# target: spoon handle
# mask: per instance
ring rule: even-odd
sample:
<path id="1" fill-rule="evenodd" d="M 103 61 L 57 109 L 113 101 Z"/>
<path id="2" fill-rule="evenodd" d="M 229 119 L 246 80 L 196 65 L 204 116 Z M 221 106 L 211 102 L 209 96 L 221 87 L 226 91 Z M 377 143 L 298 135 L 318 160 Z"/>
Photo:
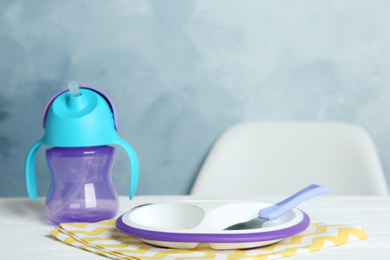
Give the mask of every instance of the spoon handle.
<path id="1" fill-rule="evenodd" d="M 275 219 L 279 217 L 299 204 L 315 196 L 327 193 L 331 190 L 329 186 L 321 186 L 314 184 L 312 184 L 284 200 L 266 208 L 261 209 L 258 214 L 260 218 L 263 218 L 271 220 Z"/>

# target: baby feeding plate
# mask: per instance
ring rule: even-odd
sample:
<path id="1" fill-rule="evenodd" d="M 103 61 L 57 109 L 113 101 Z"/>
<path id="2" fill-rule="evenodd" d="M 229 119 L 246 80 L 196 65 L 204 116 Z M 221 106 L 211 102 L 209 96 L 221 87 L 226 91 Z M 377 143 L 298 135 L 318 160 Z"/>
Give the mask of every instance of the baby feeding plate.
<path id="1" fill-rule="evenodd" d="M 271 244 L 301 232 L 309 226 L 310 220 L 307 214 L 300 209 L 294 208 L 275 220 L 267 221 L 262 228 L 243 230 L 223 230 L 227 227 L 237 223 L 247 221 L 257 217 L 258 211 L 263 208 L 272 204 L 247 201 L 196 200 L 190 201 L 181 201 L 165 203 L 146 204 L 135 207 L 124 214 L 117 219 L 116 224 L 117 228 L 126 234 L 138 238 L 147 243 L 158 246 L 189 249 L 197 247 L 201 243 L 208 243 L 212 249 L 228 249 L 253 248 Z"/>

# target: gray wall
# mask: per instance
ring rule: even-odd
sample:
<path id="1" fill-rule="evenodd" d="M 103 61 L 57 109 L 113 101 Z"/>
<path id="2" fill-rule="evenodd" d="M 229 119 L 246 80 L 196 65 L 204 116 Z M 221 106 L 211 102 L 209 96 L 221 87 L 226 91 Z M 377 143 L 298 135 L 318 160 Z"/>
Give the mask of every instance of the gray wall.
<path id="1" fill-rule="evenodd" d="M 203 160 L 212 144 L 222 131 L 233 124 L 250 120 L 289 119 L 296 120 L 332 120 L 354 123 L 366 128 L 376 142 L 388 181 L 390 170 L 390 33 L 389 1 L 241 1 L 237 0 L 209 1 L 55 1 L 2 0 L 0 7 L 0 196 L 26 196 L 24 177 L 24 157 L 30 146 L 42 136 L 41 114 L 46 103 L 52 95 L 65 88 L 68 81 L 73 79 L 106 92 L 113 100 L 118 111 L 119 134 L 133 145 L 139 156 L 141 170 L 137 195 L 150 194 L 187 194 Z M 125 153 L 117 148 L 117 159 L 114 168 L 113 179 L 118 192 L 123 195 L 128 193 L 129 167 Z M 44 155 L 44 148 L 37 153 L 36 172 L 39 195 L 45 196 L 51 181 Z"/>

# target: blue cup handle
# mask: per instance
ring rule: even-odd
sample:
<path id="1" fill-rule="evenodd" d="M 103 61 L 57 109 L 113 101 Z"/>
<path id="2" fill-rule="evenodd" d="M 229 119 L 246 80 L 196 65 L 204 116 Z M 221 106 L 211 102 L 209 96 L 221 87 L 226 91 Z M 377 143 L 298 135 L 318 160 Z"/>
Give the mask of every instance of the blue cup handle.
<path id="1" fill-rule="evenodd" d="M 115 144 L 120 145 L 126 152 L 129 158 L 130 164 L 130 171 L 131 175 L 130 184 L 130 188 L 129 195 L 130 199 L 132 199 L 134 195 L 137 185 L 138 181 L 139 169 L 138 159 L 136 154 L 133 148 L 126 141 L 122 139 L 118 136 L 115 140 Z"/>
<path id="2" fill-rule="evenodd" d="M 36 183 L 35 179 L 34 168 L 35 156 L 38 149 L 43 143 L 42 140 L 40 140 L 34 144 L 30 149 L 27 154 L 25 161 L 25 173 L 26 185 L 28 193 L 29 196 L 31 200 L 35 200 L 37 196 Z"/>

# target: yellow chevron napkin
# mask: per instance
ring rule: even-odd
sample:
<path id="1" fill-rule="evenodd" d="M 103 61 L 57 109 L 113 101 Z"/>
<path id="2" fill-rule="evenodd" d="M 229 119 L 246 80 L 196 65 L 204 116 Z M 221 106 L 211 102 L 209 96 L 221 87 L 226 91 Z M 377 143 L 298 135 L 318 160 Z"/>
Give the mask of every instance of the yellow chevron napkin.
<path id="1" fill-rule="evenodd" d="M 367 238 L 365 231 L 360 226 L 336 225 L 332 225 L 316 223 L 312 223 L 305 231 L 271 245 L 256 249 L 244 250 L 215 250 L 203 244 L 194 249 L 188 250 L 161 248 L 149 245 L 133 237 L 128 236 L 120 232 L 115 226 L 115 220 L 108 220 L 95 223 L 70 223 L 62 224 L 50 232 L 53 236 L 67 244 L 77 247 L 114 259 L 167 259 L 171 260 L 196 259 L 227 259 L 231 260 L 238 259 L 277 259 L 311 252 L 355 241 L 363 240 Z"/>

